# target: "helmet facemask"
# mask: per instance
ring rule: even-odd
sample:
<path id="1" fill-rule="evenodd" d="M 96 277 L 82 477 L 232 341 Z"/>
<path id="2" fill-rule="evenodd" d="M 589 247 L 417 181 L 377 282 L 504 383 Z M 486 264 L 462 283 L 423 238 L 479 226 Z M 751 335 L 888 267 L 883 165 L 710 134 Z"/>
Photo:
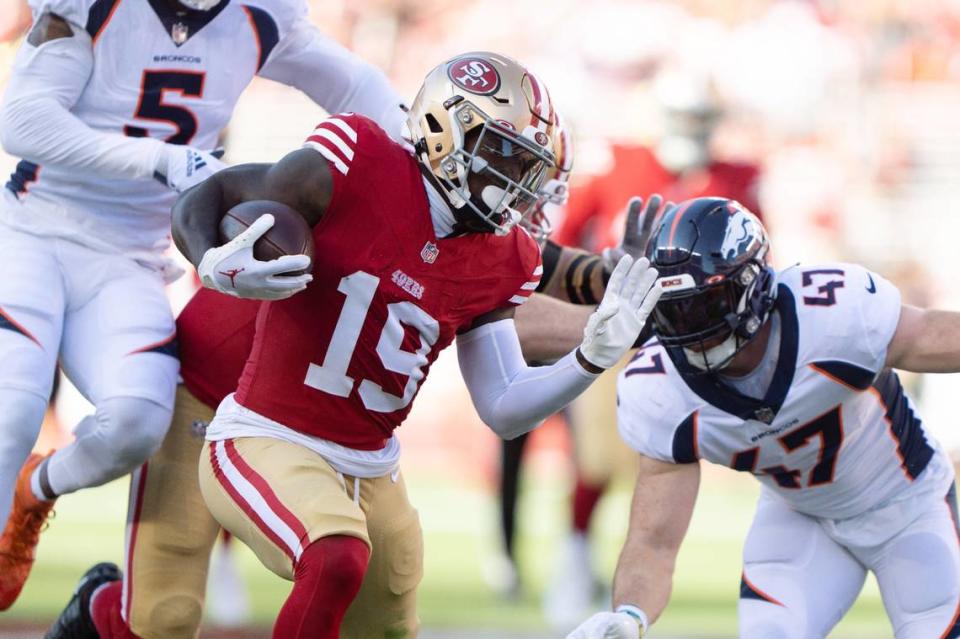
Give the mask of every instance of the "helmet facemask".
<path id="1" fill-rule="evenodd" d="M 554 133 L 553 151 L 556 158 L 556 164 L 546 170 L 540 192 L 541 196 L 532 213 L 525 218 L 522 224 L 542 248 L 553 230 L 551 216 L 558 208 L 566 206 L 570 192 L 568 184 L 573 165 L 573 152 L 569 132 L 562 124 L 558 113 Z"/>
<path id="2" fill-rule="evenodd" d="M 223 0 L 177 0 L 179 3 L 192 10 L 205 12 L 211 10 L 221 3 Z"/>
<path id="3" fill-rule="evenodd" d="M 450 113 L 454 140 L 453 151 L 441 163 L 442 174 L 438 179 L 444 187 L 459 222 L 471 231 L 506 234 L 525 217 L 533 213 L 541 199 L 540 188 L 546 169 L 554 164 L 553 155 L 542 146 L 489 118 L 469 103 L 462 103 L 461 107 Z"/>
<path id="4" fill-rule="evenodd" d="M 565 206 L 567 199 L 568 190 L 566 183 L 554 178 L 546 181 L 540 190 L 540 197 L 532 213 L 523 218 L 522 223 L 524 227 L 542 248 L 553 230 L 549 209 L 553 207 Z"/>
<path id="5" fill-rule="evenodd" d="M 654 310 L 653 319 L 657 335 L 664 346 L 681 348 L 686 361 L 694 368 L 705 373 L 717 372 L 729 365 L 736 355 L 758 335 L 772 308 L 775 292 L 772 269 L 757 261 L 750 261 L 743 265 L 737 272 L 717 283 L 695 288 L 676 295 L 663 296 Z"/>

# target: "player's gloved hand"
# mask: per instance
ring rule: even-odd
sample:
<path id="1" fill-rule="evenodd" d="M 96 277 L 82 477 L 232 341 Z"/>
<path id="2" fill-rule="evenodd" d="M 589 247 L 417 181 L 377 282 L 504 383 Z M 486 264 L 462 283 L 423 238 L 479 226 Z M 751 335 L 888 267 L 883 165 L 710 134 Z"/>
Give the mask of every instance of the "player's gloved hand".
<path id="1" fill-rule="evenodd" d="M 638 619 L 624 612 L 601 612 L 593 615 L 568 635 L 566 639 L 639 639 L 643 636 L 644 631 Z"/>
<path id="2" fill-rule="evenodd" d="M 646 257 L 635 261 L 628 255 L 621 258 L 614 269 L 599 307 L 590 317 L 584 329 L 584 338 L 579 350 L 583 358 L 594 366 L 606 369 L 616 364 L 633 345 L 662 293 L 662 289 L 655 285 L 658 274 L 656 268 L 651 268 Z"/>
<path id="3" fill-rule="evenodd" d="M 188 146 L 165 144 L 159 157 L 155 169 L 154 177 L 161 182 L 178 192 L 183 192 L 196 185 L 227 166 L 224 162 L 219 159 L 222 155 L 222 150 L 208 152 Z"/>
<path id="4" fill-rule="evenodd" d="M 288 273 L 307 270 L 312 262 L 307 255 L 289 255 L 268 261 L 256 260 L 253 254 L 253 244 L 272 227 L 275 221 L 273 215 L 265 214 L 260 217 L 243 232 L 224 245 L 206 250 L 198 267 L 198 273 L 204 286 L 232 296 L 265 300 L 285 299 L 303 290 L 312 279 L 310 274 L 293 275 Z"/>
<path id="5" fill-rule="evenodd" d="M 629 201 L 624 230 L 620 246 L 604 248 L 601 254 L 604 265 L 608 272 L 612 271 L 623 255 L 629 255 L 635 259 L 642 257 L 651 233 L 653 223 L 663 206 L 663 198 L 658 194 L 652 194 L 644 206 L 644 199 L 640 197 L 634 197 Z M 666 202 L 667 207 L 673 206 L 673 202 Z"/>

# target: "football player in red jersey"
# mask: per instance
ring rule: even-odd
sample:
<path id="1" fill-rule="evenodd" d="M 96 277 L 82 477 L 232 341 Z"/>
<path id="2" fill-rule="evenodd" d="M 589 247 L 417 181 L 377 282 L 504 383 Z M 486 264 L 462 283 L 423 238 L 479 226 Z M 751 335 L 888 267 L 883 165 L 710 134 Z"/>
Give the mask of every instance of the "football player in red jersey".
<path id="1" fill-rule="evenodd" d="M 182 382 L 178 389 L 173 422 L 160 450 L 141 468 L 134 472 L 131 485 L 130 517 L 123 583 L 108 563 L 93 567 L 47 637 L 78 636 L 107 639 L 190 639 L 196 637 L 202 615 L 208 562 L 220 525 L 209 513 L 200 494 L 196 468 L 201 448 L 204 425 L 210 422 L 219 403 L 234 390 L 252 345 L 259 301 L 225 296 L 205 287 L 196 294 L 176 319 Z M 536 358 L 556 357 L 578 344 L 583 324 L 602 295 L 607 278 L 600 267 L 600 257 L 545 241 L 549 228 L 540 202 L 534 213 L 521 221 L 545 247 L 544 272 L 537 291 L 565 300 L 569 288 L 594 291 L 589 306 L 575 307 L 538 295 L 518 309 L 517 329 L 525 356 Z M 409 527 L 398 527 L 382 508 L 366 517 L 373 548 L 369 575 L 360 592 L 348 611 L 342 636 L 363 636 L 382 628 L 408 628 L 416 621 L 412 587 L 396 588 L 396 578 L 386 579 L 395 564 L 420 566 L 409 555 L 422 543 Z M 555 130 L 557 167 L 547 170 L 542 190 L 547 199 L 557 202 L 562 197 L 573 155 L 563 133 Z M 573 262 L 593 264 L 590 277 L 583 279 L 581 269 L 572 268 Z M 404 584 L 416 583 L 418 570 L 403 579 Z M 636 237 L 624 237 L 624 245 L 636 244 Z M 100 583 L 114 581 L 101 590 Z"/>
<path id="2" fill-rule="evenodd" d="M 233 295 L 274 300 L 259 307 L 254 345 L 236 392 L 225 399 L 209 427 L 201 465 L 201 490 L 214 518 L 247 544 L 271 570 L 295 583 L 277 620 L 274 637 L 338 637 L 345 612 L 359 591 L 376 541 L 368 532 L 368 518 L 386 517 L 419 541 L 419 526 L 398 470 L 399 447 L 391 431 L 401 424 L 436 354 L 456 338 L 461 369 L 475 405 L 485 423 L 505 438 L 524 433 L 575 396 L 631 347 L 660 292 L 650 286 L 655 276 L 646 263 L 625 258 L 611 276 L 604 299 L 588 323 L 581 346 L 551 366 L 530 369 L 524 364 L 511 317 L 536 288 L 542 271 L 537 243 L 515 225 L 534 207 L 545 169 L 556 163 L 551 139 L 555 116 L 545 87 L 516 62 L 497 54 L 475 52 L 444 63 L 429 74 L 409 113 L 414 153 L 392 141 L 368 119 L 347 113 L 322 122 L 301 148 L 274 165 L 247 165 L 229 169 L 183 196 L 173 211 L 176 243 L 197 266 L 205 286 Z M 296 208 L 313 227 L 316 255 L 310 275 L 267 276 L 252 255 L 252 244 L 273 222 L 267 215 L 226 245 L 218 247 L 218 221 L 226 211 L 241 201 L 275 199 Z M 412 593 L 419 579 L 419 551 L 399 536 L 392 564 L 384 566 L 391 592 L 410 594 L 392 632 L 416 633 Z M 357 618 L 344 629 L 351 636 L 370 636 L 369 619 Z M 283 258 L 292 272 L 310 265 L 304 255 Z M 361 617 L 364 611 L 353 606 L 350 616 Z"/>

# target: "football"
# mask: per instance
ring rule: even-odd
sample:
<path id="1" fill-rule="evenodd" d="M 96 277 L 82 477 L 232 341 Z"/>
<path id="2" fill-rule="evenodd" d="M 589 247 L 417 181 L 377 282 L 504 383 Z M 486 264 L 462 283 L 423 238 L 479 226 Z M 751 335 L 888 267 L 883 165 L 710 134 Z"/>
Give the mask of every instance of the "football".
<path id="1" fill-rule="evenodd" d="M 255 200 L 241 203 L 230 209 L 221 220 L 219 228 L 221 242 L 227 242 L 246 230 L 254 221 L 264 214 L 272 214 L 275 220 L 274 224 L 254 245 L 254 257 L 259 260 L 268 261 L 286 255 L 304 254 L 313 259 L 314 247 L 311 229 L 303 217 L 296 210 L 282 203 L 266 200 Z"/>

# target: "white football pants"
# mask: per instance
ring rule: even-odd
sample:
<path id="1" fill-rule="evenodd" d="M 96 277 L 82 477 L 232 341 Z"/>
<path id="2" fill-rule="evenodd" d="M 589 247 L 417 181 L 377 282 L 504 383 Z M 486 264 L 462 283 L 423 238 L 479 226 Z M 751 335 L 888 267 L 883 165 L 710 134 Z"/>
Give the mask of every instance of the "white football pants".
<path id="1" fill-rule="evenodd" d="M 58 495 L 113 480 L 140 465 L 159 445 L 169 425 L 179 367 L 175 354 L 175 327 L 161 276 L 123 255 L 104 253 L 65 239 L 32 235 L 0 223 L 0 258 L 4 263 L 0 286 L 0 395 L 5 403 L 0 409 L 0 438 L 9 442 L 0 448 L 0 522 L 7 521 L 16 475 L 36 439 L 58 358 L 67 376 L 98 410 L 76 428 L 77 441 L 56 453 L 46 469 L 51 490 Z"/>
<path id="2" fill-rule="evenodd" d="M 952 492 L 942 500 L 933 500 L 926 511 L 882 544 L 871 547 L 842 546 L 830 536 L 819 520 L 793 511 L 780 499 L 763 492 L 744 549 L 744 567 L 738 613 L 741 637 L 752 639 L 824 639 L 857 599 L 869 569 L 876 575 L 885 607 L 897 639 L 954 639 L 960 636 L 960 548 L 955 520 L 955 500 Z"/>

